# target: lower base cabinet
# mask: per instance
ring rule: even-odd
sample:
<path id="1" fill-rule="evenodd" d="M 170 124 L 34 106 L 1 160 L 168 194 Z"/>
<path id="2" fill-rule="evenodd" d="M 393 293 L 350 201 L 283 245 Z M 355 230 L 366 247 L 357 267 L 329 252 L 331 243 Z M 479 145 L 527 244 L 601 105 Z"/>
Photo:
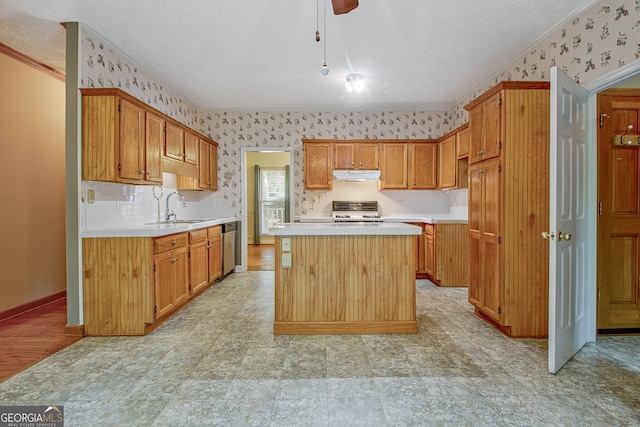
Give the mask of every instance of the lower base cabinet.
<path id="1" fill-rule="evenodd" d="M 85 334 L 91 336 L 126 335 L 145 335 L 151 331 L 205 289 L 222 274 L 220 225 L 205 229 L 155 238 L 142 237 L 122 238 L 83 238 L 83 285 Z M 196 233 L 190 243 L 191 233 Z"/>
<path id="2" fill-rule="evenodd" d="M 416 278 L 429 280 L 438 286 L 445 287 L 468 287 L 468 251 L 467 224 L 440 223 L 436 224 L 420 223 L 411 223 L 423 227 L 423 234 L 417 237 L 418 268 L 416 274 Z"/>

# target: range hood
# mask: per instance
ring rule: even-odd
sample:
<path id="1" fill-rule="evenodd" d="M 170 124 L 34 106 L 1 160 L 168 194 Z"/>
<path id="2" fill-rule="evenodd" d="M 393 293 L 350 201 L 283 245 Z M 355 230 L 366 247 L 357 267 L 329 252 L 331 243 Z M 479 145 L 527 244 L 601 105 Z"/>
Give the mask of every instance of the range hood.
<path id="1" fill-rule="evenodd" d="M 334 180 L 350 181 L 354 182 L 371 181 L 379 181 L 381 173 L 379 170 L 334 170 L 333 173 Z"/>

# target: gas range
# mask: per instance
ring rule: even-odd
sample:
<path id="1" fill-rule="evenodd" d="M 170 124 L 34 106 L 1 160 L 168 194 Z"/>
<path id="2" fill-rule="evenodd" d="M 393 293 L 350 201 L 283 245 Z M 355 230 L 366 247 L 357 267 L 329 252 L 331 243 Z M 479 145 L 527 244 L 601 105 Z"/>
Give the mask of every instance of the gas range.
<path id="1" fill-rule="evenodd" d="M 384 222 L 384 219 L 380 217 L 378 209 L 378 201 L 362 201 L 358 202 L 352 201 L 332 201 L 332 218 L 334 222 Z"/>

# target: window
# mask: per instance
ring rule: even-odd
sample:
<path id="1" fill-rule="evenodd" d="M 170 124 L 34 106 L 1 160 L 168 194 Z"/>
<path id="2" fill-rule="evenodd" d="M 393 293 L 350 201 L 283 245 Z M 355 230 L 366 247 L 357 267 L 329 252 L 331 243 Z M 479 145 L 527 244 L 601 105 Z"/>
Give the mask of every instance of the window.
<path id="1" fill-rule="evenodd" d="M 261 167 L 259 180 L 260 184 L 259 198 L 260 222 L 260 235 L 267 235 L 270 227 L 277 226 L 285 222 L 286 177 L 286 168 L 267 168 Z"/>

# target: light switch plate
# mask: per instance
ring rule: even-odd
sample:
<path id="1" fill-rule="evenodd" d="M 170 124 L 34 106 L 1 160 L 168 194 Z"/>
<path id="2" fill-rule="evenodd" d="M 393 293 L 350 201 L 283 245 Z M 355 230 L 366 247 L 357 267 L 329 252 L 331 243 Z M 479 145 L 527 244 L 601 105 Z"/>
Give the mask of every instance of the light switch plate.
<path id="1" fill-rule="evenodd" d="M 291 246 L 290 242 L 290 238 L 286 237 L 283 237 L 282 240 L 282 251 L 283 251 L 287 252 L 291 250 L 290 248 Z"/>
<path id="2" fill-rule="evenodd" d="M 292 254 L 290 253 L 283 253 L 281 262 L 282 268 L 292 268 Z"/>

